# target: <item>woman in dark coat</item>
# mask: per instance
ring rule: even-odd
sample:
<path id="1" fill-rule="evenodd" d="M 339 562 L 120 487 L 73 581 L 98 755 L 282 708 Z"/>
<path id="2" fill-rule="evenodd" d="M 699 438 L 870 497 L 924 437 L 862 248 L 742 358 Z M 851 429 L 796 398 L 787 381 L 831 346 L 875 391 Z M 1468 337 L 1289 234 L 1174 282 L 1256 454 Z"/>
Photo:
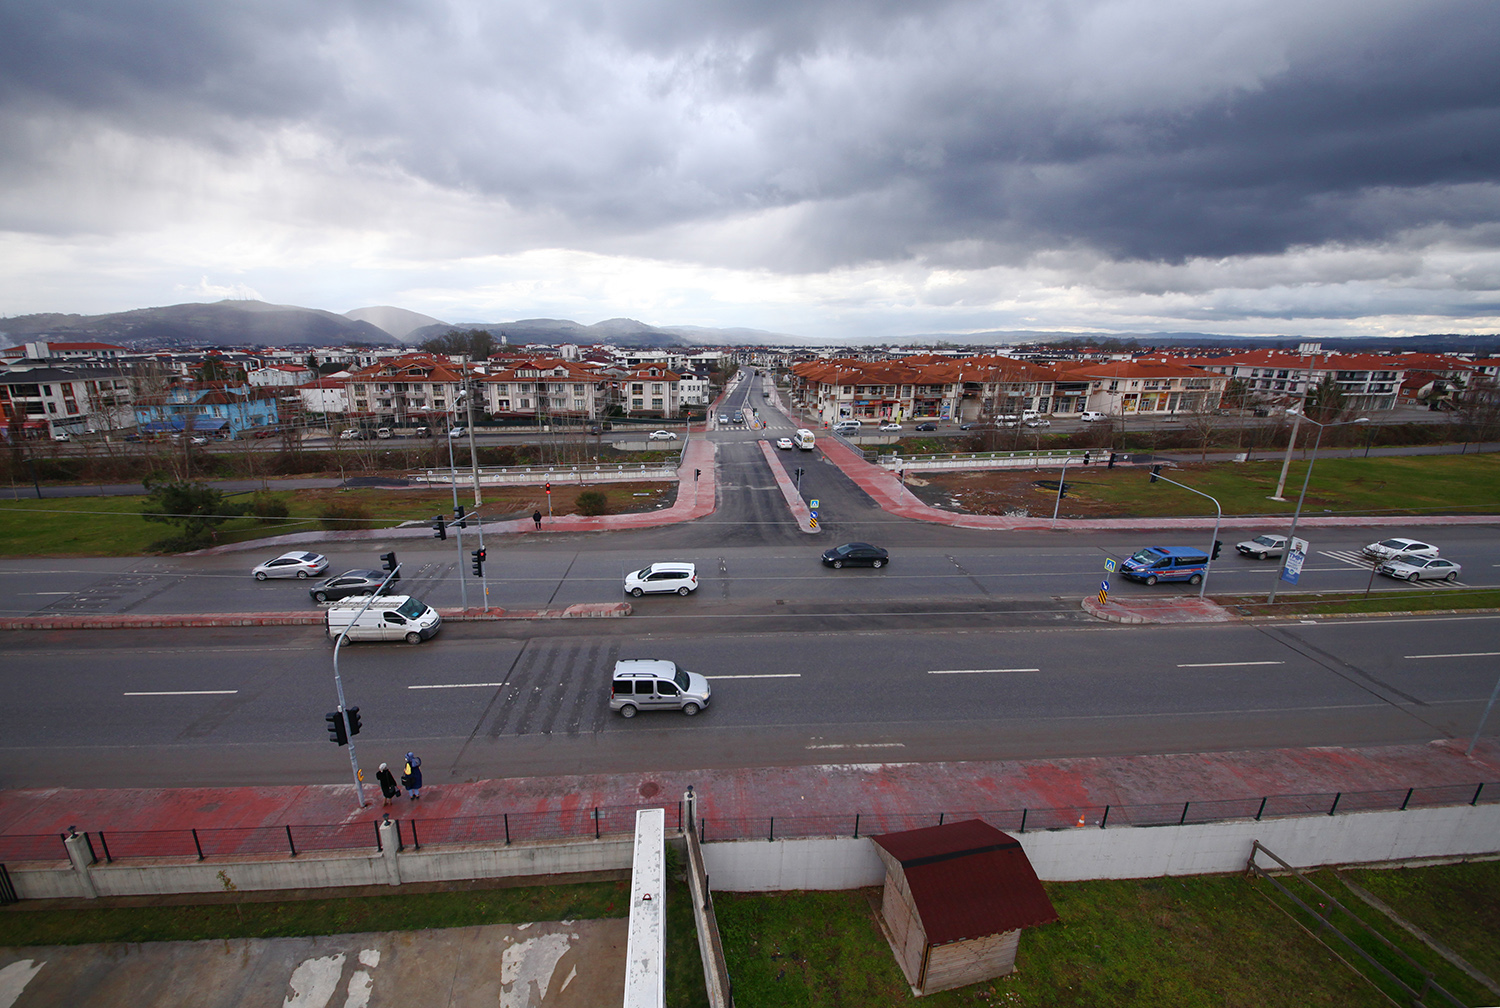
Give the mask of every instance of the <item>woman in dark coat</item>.
<path id="1" fill-rule="evenodd" d="M 402 785 L 406 788 L 410 799 L 419 799 L 422 785 L 421 759 L 409 751 L 406 755 L 406 762 L 401 780 Z"/>
<path id="2" fill-rule="evenodd" d="M 386 763 L 381 763 L 376 775 L 379 784 L 384 798 L 383 805 L 390 805 L 393 799 L 399 796 L 399 789 L 394 775 Z"/>

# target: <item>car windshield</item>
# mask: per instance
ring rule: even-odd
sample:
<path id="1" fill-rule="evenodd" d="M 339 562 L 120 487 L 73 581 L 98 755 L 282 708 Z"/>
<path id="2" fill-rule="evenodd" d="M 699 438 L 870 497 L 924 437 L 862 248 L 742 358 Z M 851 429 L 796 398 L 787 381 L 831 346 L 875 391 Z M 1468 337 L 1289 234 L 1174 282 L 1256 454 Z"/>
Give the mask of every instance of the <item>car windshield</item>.
<path id="1" fill-rule="evenodd" d="M 680 668 L 675 668 L 672 678 L 679 688 L 683 690 L 687 689 L 689 685 L 689 679 L 687 673 Z"/>
<path id="2" fill-rule="evenodd" d="M 1146 549 L 1139 552 L 1130 557 L 1130 562 L 1147 566 L 1153 566 L 1165 559 L 1163 556 L 1152 549 Z"/>
<path id="3" fill-rule="evenodd" d="M 1408 545 L 1405 540 L 1395 539 L 1380 542 L 1378 545 L 1391 549 L 1398 550 L 1404 549 Z"/>
<path id="4" fill-rule="evenodd" d="M 427 607 L 421 602 L 415 598 L 408 598 L 396 611 L 406 618 L 414 620 L 422 616 Z"/>
<path id="5" fill-rule="evenodd" d="M 1272 537 L 1267 535 L 1263 535 L 1253 540 L 1255 543 L 1268 546 L 1273 546 L 1278 545 L 1277 540 Z"/>

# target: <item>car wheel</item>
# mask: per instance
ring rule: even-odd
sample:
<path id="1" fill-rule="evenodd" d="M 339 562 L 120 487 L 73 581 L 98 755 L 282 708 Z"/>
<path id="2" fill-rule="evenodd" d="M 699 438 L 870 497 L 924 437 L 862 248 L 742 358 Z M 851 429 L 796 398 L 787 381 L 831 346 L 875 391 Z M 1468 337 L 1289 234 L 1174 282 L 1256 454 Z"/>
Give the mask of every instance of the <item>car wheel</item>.
<path id="1" fill-rule="evenodd" d="M 307 579 L 309 575 L 307 571 L 303 570 L 299 570 L 296 575 L 298 579 Z"/>
<path id="2" fill-rule="evenodd" d="M 1446 576 L 1444 580 L 1451 582 L 1456 582 L 1458 578 L 1458 571 L 1450 571 Z"/>
<path id="3" fill-rule="evenodd" d="M 406 643 L 414 645 L 420 643 L 421 639 L 422 639 L 420 633 L 414 631 L 406 633 L 405 637 Z"/>
<path id="4" fill-rule="evenodd" d="M 1155 585 L 1159 579 L 1154 575 L 1146 577 L 1145 582 L 1148 586 L 1151 585 Z"/>
<path id="5" fill-rule="evenodd" d="M 267 579 L 268 575 L 264 572 L 257 571 L 254 575 L 255 579 L 259 581 L 263 581 Z"/>
<path id="6" fill-rule="evenodd" d="M 872 567 L 879 568 L 883 566 L 885 562 L 883 559 L 875 559 L 872 563 Z"/>
<path id="7" fill-rule="evenodd" d="M 634 597 L 638 598 L 642 596 L 644 593 L 643 589 L 639 587 L 631 588 L 630 594 Z"/>
<path id="8" fill-rule="evenodd" d="M 315 600 L 320 603 L 328 602 L 328 597 L 326 592 L 318 592 L 314 594 Z"/>
<path id="9" fill-rule="evenodd" d="M 1414 583 L 1419 580 L 1418 572 L 1414 571 L 1409 574 L 1407 580 L 1412 583 Z"/>
<path id="10" fill-rule="evenodd" d="M 842 560 L 836 560 L 832 562 L 831 566 L 836 569 L 839 569 L 843 567 L 844 563 Z"/>
<path id="11" fill-rule="evenodd" d="M 690 702 L 683 705 L 682 709 L 682 713 L 687 716 L 693 716 L 697 714 L 700 709 L 698 704 Z"/>
<path id="12" fill-rule="evenodd" d="M 1189 582 L 1192 585 L 1196 585 L 1202 582 L 1202 575 L 1196 574 L 1190 577 Z"/>
<path id="13" fill-rule="evenodd" d="M 1269 553 L 1264 551 L 1257 554 L 1257 558 L 1263 561 L 1269 558 Z"/>
<path id="14" fill-rule="evenodd" d="M 632 704 L 626 704 L 621 707 L 619 712 L 622 717 L 627 718 L 633 718 L 637 712 L 637 708 Z"/>
<path id="15" fill-rule="evenodd" d="M 678 588 L 677 593 L 681 596 L 686 597 L 689 593 L 690 589 L 685 586 Z"/>

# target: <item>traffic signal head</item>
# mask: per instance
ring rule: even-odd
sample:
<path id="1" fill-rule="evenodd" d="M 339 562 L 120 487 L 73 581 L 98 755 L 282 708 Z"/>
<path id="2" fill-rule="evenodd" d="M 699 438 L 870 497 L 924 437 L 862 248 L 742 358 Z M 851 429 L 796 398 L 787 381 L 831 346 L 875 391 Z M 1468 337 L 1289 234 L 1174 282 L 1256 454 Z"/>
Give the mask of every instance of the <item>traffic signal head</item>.
<path id="1" fill-rule="evenodd" d="M 1162 465 L 1154 465 L 1151 467 L 1150 482 L 1155 482 L 1158 480 L 1160 472 L 1163 467 Z"/>
<path id="2" fill-rule="evenodd" d="M 483 576 L 483 565 L 485 558 L 485 551 L 482 549 L 471 551 L 472 563 L 472 570 L 475 576 Z"/>
<path id="3" fill-rule="evenodd" d="M 432 520 L 432 526 L 435 538 L 446 540 L 446 529 L 444 520 L 442 515 L 436 515 Z"/>
<path id="4" fill-rule="evenodd" d="M 339 712 L 330 712 L 325 715 L 325 720 L 330 741 L 340 746 L 346 745 L 348 739 L 343 714 Z"/>
<path id="5" fill-rule="evenodd" d="M 397 567 L 397 556 L 393 551 L 380 556 L 384 570 L 389 571 L 395 571 Z"/>
<path id="6" fill-rule="evenodd" d="M 545 492 L 550 495 L 551 492 L 550 481 L 544 484 Z"/>
<path id="7" fill-rule="evenodd" d="M 1059 482 L 1059 498 L 1066 498 L 1068 495 L 1068 490 L 1065 482 Z"/>
<path id="8" fill-rule="evenodd" d="M 345 714 L 347 721 L 347 734 L 351 736 L 359 734 L 362 726 L 358 705 L 346 708 Z"/>
<path id="9" fill-rule="evenodd" d="M 1219 558 L 1223 542 L 1216 539 L 1214 542 L 1211 555 L 1211 559 L 1217 559 Z"/>
<path id="10" fill-rule="evenodd" d="M 463 505 L 457 505 L 453 508 L 457 526 L 462 529 L 467 527 L 465 510 Z"/>

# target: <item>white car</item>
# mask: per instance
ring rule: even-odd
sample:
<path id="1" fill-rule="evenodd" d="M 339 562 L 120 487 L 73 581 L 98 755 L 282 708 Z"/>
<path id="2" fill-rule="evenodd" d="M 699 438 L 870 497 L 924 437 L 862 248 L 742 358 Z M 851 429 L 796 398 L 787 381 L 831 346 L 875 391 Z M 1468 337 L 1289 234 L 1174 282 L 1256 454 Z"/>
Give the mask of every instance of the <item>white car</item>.
<path id="1" fill-rule="evenodd" d="M 792 439 L 785 437 L 777 438 L 776 445 L 777 449 L 789 450 L 793 448 L 794 446 Z"/>
<path id="2" fill-rule="evenodd" d="M 1264 560 L 1274 556 L 1279 557 L 1285 554 L 1287 546 L 1287 536 L 1266 534 L 1247 541 L 1237 543 L 1235 549 L 1242 554 Z"/>
<path id="3" fill-rule="evenodd" d="M 1050 419 L 1039 417 L 1031 417 L 1023 421 L 1024 426 L 1032 428 L 1046 427 L 1050 427 Z"/>
<path id="4" fill-rule="evenodd" d="M 884 424 L 879 427 L 879 430 L 888 432 L 895 431 L 901 431 L 902 429 L 901 424 L 892 422 Z"/>
<path id="5" fill-rule="evenodd" d="M 1413 557 L 1437 557 L 1440 551 L 1438 547 L 1418 541 L 1402 538 L 1394 538 L 1367 545 L 1361 554 L 1366 558 L 1379 561 L 1404 560 Z"/>
<path id="6" fill-rule="evenodd" d="M 259 565 L 251 571 L 256 580 L 264 580 L 271 578 L 286 578 L 295 577 L 301 579 L 322 575 L 328 568 L 328 559 L 322 555 L 308 552 L 289 552 Z"/>
<path id="7" fill-rule="evenodd" d="M 690 563 L 670 562 L 660 562 L 626 575 L 623 587 L 625 592 L 635 597 L 648 593 L 674 593 L 685 597 L 698 587 L 695 565 Z"/>
<path id="8" fill-rule="evenodd" d="M 339 435 L 339 440 L 359 440 L 361 432 L 357 429 L 344 429 Z"/>
<path id="9" fill-rule="evenodd" d="M 1376 568 L 1377 573 L 1413 582 L 1420 580 L 1438 579 L 1456 581 L 1462 570 L 1461 565 L 1449 560 L 1433 557 L 1413 557 L 1408 559 L 1392 560 L 1379 564 Z"/>
<path id="10" fill-rule="evenodd" d="M 448 437 L 451 439 L 456 439 L 466 436 L 467 432 L 467 428 L 463 426 L 457 426 L 448 431 Z"/>
<path id="11" fill-rule="evenodd" d="M 1084 422 L 1106 421 L 1108 418 L 1107 414 L 1096 411 L 1085 411 L 1080 414 L 1079 419 Z"/>
<path id="12" fill-rule="evenodd" d="M 673 432 L 665 430 L 659 430 L 650 432 L 649 439 L 655 441 L 672 441 L 677 440 L 677 435 Z"/>

